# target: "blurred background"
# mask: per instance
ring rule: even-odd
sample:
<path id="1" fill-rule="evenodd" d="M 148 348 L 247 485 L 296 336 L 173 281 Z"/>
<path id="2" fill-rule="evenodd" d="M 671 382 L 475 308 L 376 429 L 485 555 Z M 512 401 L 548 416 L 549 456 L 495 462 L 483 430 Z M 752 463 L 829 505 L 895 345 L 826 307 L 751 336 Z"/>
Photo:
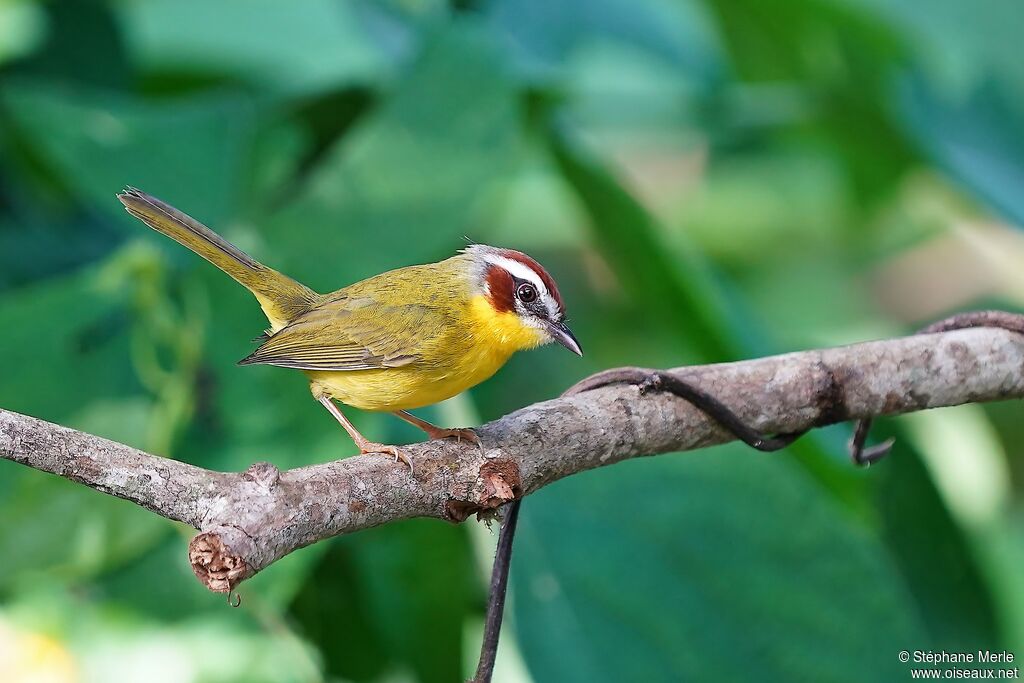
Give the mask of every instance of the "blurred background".
<path id="1" fill-rule="evenodd" d="M 442 259 L 472 240 L 524 249 L 546 265 L 561 283 L 585 359 L 552 347 L 516 357 L 495 379 L 423 415 L 446 424 L 477 424 L 557 393 L 588 373 L 620 364 L 675 367 L 894 336 L 962 308 L 1024 306 L 1024 59 L 1019 58 L 1024 5 L 1017 0 L 558 0 L 292 0 L 164 0 L 48 2 L 0 0 L 0 405 L 209 468 L 240 470 L 261 459 L 289 468 L 352 454 L 352 444 L 310 396 L 301 375 L 271 367 L 235 367 L 266 323 L 248 293 L 206 263 L 128 217 L 113 195 L 127 183 L 145 189 L 211 225 L 260 259 L 323 292 L 400 265 Z M 513 568 L 511 601 L 496 681 L 906 681 L 899 650 L 1024 649 L 1024 421 L 1019 403 L 940 410 L 881 422 L 875 437 L 897 436 L 894 456 L 865 472 L 847 463 L 848 425 L 815 432 L 779 455 L 734 446 L 634 461 L 560 481 L 525 501 Z M 233 610 L 192 577 L 184 552 L 191 530 L 55 477 L 0 461 L 0 680 L 22 682 L 272 683 L 458 681 L 475 665 L 494 533 L 473 521 L 458 527 L 427 519 L 396 523 L 300 550 L 242 585 L 243 606 Z M 413 441 L 421 436 L 392 417 L 352 413 L 371 438 Z"/>

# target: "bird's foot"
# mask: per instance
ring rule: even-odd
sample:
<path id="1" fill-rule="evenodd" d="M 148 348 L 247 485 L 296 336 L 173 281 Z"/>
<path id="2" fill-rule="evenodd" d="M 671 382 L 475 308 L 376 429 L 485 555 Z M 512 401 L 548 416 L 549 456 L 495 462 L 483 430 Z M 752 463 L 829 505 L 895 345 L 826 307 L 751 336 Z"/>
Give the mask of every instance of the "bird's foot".
<path id="1" fill-rule="evenodd" d="M 401 410 L 394 413 L 399 418 L 413 425 L 426 433 L 430 440 L 455 437 L 460 444 L 463 440 L 476 446 L 483 452 L 484 448 L 478 434 L 471 428 L 443 428 L 417 417 L 406 411 Z"/>
<path id="2" fill-rule="evenodd" d="M 393 456 L 396 463 L 400 461 L 404 463 L 409 469 L 411 475 L 414 470 L 412 460 L 406 453 L 397 446 L 389 445 L 366 441 L 358 444 L 360 449 L 360 453 L 364 455 L 376 454 L 381 455 Z"/>
<path id="3" fill-rule="evenodd" d="M 446 428 L 434 427 L 425 431 L 430 439 L 456 438 L 460 442 L 463 440 L 476 445 L 480 444 L 480 438 L 472 428 Z"/>
<path id="4" fill-rule="evenodd" d="M 477 446 L 482 450 L 483 448 L 481 440 L 473 428 L 444 428 L 432 426 L 428 429 L 423 429 L 431 440 L 436 439 L 455 438 L 459 444 L 464 441 Z"/>

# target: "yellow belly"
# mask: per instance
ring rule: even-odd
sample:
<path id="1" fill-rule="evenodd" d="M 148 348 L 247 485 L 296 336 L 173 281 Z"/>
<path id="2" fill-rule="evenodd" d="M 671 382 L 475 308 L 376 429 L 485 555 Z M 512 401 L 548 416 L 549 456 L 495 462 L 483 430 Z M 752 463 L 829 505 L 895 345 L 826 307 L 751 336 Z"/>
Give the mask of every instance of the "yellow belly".
<path id="1" fill-rule="evenodd" d="M 461 359 L 448 369 L 423 368 L 414 366 L 352 371 L 304 371 L 310 379 L 313 395 L 327 395 L 347 405 L 370 411 L 392 411 L 412 409 L 434 404 L 452 397 L 492 376 L 507 360 L 510 355 L 483 351 Z"/>
<path id="2" fill-rule="evenodd" d="M 537 329 L 523 325 L 514 314 L 495 312 L 482 296 L 470 301 L 463 319 L 452 332 L 448 343 L 434 349 L 420 361 L 401 367 L 348 371 L 302 371 L 309 377 L 313 396 L 328 396 L 353 407 L 374 411 L 393 411 L 419 408 L 448 399 L 489 378 L 504 365 L 514 352 L 534 347 L 547 340 Z"/>

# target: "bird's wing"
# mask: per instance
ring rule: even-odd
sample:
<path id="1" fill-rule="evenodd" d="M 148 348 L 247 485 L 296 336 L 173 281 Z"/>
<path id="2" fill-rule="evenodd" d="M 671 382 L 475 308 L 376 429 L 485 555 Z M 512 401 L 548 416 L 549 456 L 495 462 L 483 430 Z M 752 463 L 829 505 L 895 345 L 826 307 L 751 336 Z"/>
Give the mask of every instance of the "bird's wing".
<path id="1" fill-rule="evenodd" d="M 434 311 L 424 306 L 412 305 L 386 305 L 367 298 L 344 298 L 329 302 L 311 311 L 275 333 L 249 356 L 241 361 L 239 365 L 266 364 L 297 369 L 327 371 L 345 371 L 399 367 L 419 361 L 423 344 L 437 334 Z"/>

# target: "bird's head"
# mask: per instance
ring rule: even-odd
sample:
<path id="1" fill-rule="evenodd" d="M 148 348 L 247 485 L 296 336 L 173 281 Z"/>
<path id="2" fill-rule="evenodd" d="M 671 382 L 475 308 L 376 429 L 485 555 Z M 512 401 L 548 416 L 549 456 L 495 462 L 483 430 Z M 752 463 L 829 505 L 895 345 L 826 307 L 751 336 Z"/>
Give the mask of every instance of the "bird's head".
<path id="1" fill-rule="evenodd" d="M 473 260 L 476 287 L 499 334 L 504 336 L 509 344 L 523 349 L 555 341 L 579 356 L 583 355 L 580 345 L 566 324 L 564 305 L 556 284 L 549 274 L 536 260 L 519 251 L 482 245 L 472 245 L 462 252 Z"/>

